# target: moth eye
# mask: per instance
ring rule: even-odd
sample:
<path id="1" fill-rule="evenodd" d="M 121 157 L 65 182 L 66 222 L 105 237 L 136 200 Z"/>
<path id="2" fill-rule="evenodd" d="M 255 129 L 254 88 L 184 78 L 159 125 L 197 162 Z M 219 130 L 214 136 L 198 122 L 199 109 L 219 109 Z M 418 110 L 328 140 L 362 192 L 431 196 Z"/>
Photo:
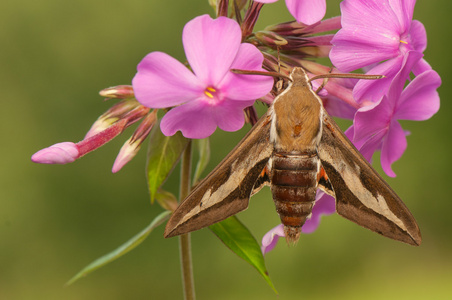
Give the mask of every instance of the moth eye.
<path id="1" fill-rule="evenodd" d="M 203 203 L 201 201 L 199 204 L 199 207 L 202 207 Z"/>

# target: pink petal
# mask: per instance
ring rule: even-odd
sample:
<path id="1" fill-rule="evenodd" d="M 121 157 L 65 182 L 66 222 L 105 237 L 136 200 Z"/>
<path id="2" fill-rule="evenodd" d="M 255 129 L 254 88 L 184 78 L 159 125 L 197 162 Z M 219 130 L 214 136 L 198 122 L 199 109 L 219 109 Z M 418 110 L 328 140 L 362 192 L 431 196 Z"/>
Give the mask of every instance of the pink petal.
<path id="1" fill-rule="evenodd" d="M 253 104 L 253 101 L 232 101 L 225 98 L 221 103 L 214 105 L 209 105 L 205 98 L 201 98 L 196 100 L 174 108 L 165 114 L 161 122 L 161 129 L 163 133 L 168 136 L 175 134 L 179 129 L 186 138 L 200 139 L 210 136 L 215 131 L 217 126 L 226 131 L 235 131 L 243 127 L 245 120 L 243 110 L 244 108 Z"/>
<path id="2" fill-rule="evenodd" d="M 201 139 L 210 136 L 216 129 L 217 125 L 214 117 L 208 108 L 198 98 L 198 100 L 186 103 L 186 104 L 176 107 L 167 112 L 161 121 L 160 127 L 163 134 L 167 136 L 173 136 L 177 131 L 181 131 L 184 136 L 188 138 Z"/>
<path id="3" fill-rule="evenodd" d="M 427 71 L 432 70 L 432 68 L 425 59 L 421 58 L 418 62 L 412 69 L 413 74 L 416 76 L 422 73 Z"/>
<path id="4" fill-rule="evenodd" d="M 354 140 L 360 140 L 367 139 L 374 135 L 382 129 L 388 127 L 394 110 L 394 103 L 391 103 L 385 95 L 379 102 L 360 108 L 355 115 L 354 124 Z"/>
<path id="5" fill-rule="evenodd" d="M 344 102 L 340 99 L 334 96 L 329 95 L 327 98 L 323 99 L 323 105 L 324 107 L 331 116 L 347 119 L 353 119 L 357 109 L 351 106 Z"/>
<path id="6" fill-rule="evenodd" d="M 367 137 L 360 142 L 361 146 L 358 148 L 361 154 L 370 162 L 372 161 L 372 157 L 375 152 L 376 151 L 381 149 L 382 142 L 385 137 L 388 130 L 387 128 L 382 128 L 373 135 Z"/>
<path id="7" fill-rule="evenodd" d="M 289 11 L 296 20 L 307 25 L 310 25 L 322 20 L 326 12 L 326 0 L 286 0 L 286 4 Z"/>
<path id="8" fill-rule="evenodd" d="M 406 135 L 398 121 L 394 121 L 392 122 L 386 137 L 383 141 L 381 152 L 381 164 L 384 171 L 388 176 L 392 177 L 396 176 L 391 167 L 392 163 L 399 159 L 403 154 L 406 149 L 407 145 Z"/>
<path id="9" fill-rule="evenodd" d="M 245 75 L 228 72 L 221 83 L 219 84 L 219 88 L 228 98 L 236 100 L 246 100 L 257 99 L 262 97 L 269 93 L 273 86 L 274 80 L 272 76 L 252 75 Z M 262 53 L 254 46 L 247 43 L 240 44 L 239 50 L 235 59 L 231 66 L 232 69 L 248 70 L 265 71 L 262 67 L 263 57 Z"/>
<path id="10" fill-rule="evenodd" d="M 423 54 L 417 51 L 410 51 L 405 54 L 400 69 L 394 78 L 387 93 L 388 98 L 390 102 L 394 103 L 394 104 L 398 102 L 401 94 L 404 88 L 406 82 L 409 78 L 409 75 L 414 65 L 416 65 L 419 60 L 423 55 Z"/>
<path id="11" fill-rule="evenodd" d="M 390 85 L 398 71 L 401 69 L 403 62 L 403 56 L 399 56 L 395 58 L 382 63 L 377 65 L 366 73 L 368 75 L 384 75 L 385 77 L 381 79 L 373 80 L 359 80 L 353 90 L 353 95 L 357 101 L 361 103 L 365 101 L 369 101 L 374 102 L 378 101 L 388 90 Z"/>
<path id="12" fill-rule="evenodd" d="M 175 59 L 165 53 L 159 52 L 152 52 L 145 57 L 139 64 L 137 68 L 138 72 L 133 79 L 132 83 L 136 98 L 139 102 L 145 106 L 153 108 L 163 108 L 175 106 L 202 95 L 205 87 L 201 83 L 185 66 Z"/>
<path id="13" fill-rule="evenodd" d="M 382 137 L 383 137 L 386 130 L 382 130 L 373 136 L 364 138 L 360 140 L 354 140 L 354 124 L 345 131 L 345 134 L 364 157 L 370 162 L 372 161 L 372 157 L 375 151 L 380 148 L 381 142 Z"/>
<path id="14" fill-rule="evenodd" d="M 322 215 L 328 215 L 333 214 L 336 210 L 336 203 L 334 198 L 321 191 L 318 191 L 316 198 L 317 199 L 313 208 L 311 217 L 306 221 L 302 228 L 302 233 L 308 234 L 314 232 L 317 228 L 319 224 Z"/>
<path id="15" fill-rule="evenodd" d="M 31 158 L 32 161 L 36 163 L 49 164 L 64 164 L 71 163 L 76 160 L 79 156 L 79 151 L 77 147 L 74 143 L 70 142 L 61 142 L 63 143 L 58 143 L 51 146 L 43 149 L 35 153 Z"/>
<path id="16" fill-rule="evenodd" d="M 378 40 L 371 32 L 355 32 L 359 37 L 350 38 L 354 33 L 350 31 L 342 29 L 335 36 L 332 41 L 333 46 L 329 56 L 334 66 L 343 72 L 348 72 L 359 69 L 378 62 L 393 58 L 398 56 L 398 43 L 389 43 L 385 44 L 382 39 Z"/>
<path id="17" fill-rule="evenodd" d="M 241 42 L 241 30 L 238 23 L 231 19 L 225 17 L 221 17 L 214 19 L 207 15 L 202 15 L 192 20 L 185 25 L 183 32 L 183 43 L 187 59 L 196 76 L 206 85 L 217 85 L 229 70 L 231 65 L 235 58 Z"/>
<path id="18" fill-rule="evenodd" d="M 255 2 L 264 3 L 273 3 L 279 0 L 255 0 Z"/>
<path id="19" fill-rule="evenodd" d="M 264 255 L 268 252 L 274 249 L 280 237 L 284 237 L 285 235 L 284 230 L 284 226 L 281 224 L 278 225 L 265 234 L 262 239 L 262 243 L 261 250 Z"/>
<path id="20" fill-rule="evenodd" d="M 399 103 L 395 117 L 398 119 L 409 120 L 415 120 L 419 121 L 428 119 L 434 115 L 439 110 L 440 102 L 439 96 L 437 89 L 441 84 L 441 79 L 436 71 L 430 70 L 419 75 L 405 88 L 399 100 Z"/>
<path id="21" fill-rule="evenodd" d="M 411 44 L 412 49 L 420 52 L 424 52 L 427 46 L 427 41 L 426 30 L 423 24 L 417 20 L 413 20 L 411 24 L 411 28 L 409 34 L 410 34 L 410 38 Z"/>
<path id="22" fill-rule="evenodd" d="M 354 146 L 358 149 L 361 147 L 361 144 L 357 143 L 354 139 L 354 125 L 352 124 L 349 128 L 344 131 L 344 133 L 348 139 L 352 142 Z"/>
<path id="23" fill-rule="evenodd" d="M 214 115 L 218 127 L 224 131 L 232 132 L 240 129 L 244 126 L 245 122 L 245 115 L 243 110 L 247 107 L 253 105 L 255 101 L 235 101 L 227 99 L 224 101 L 212 111 L 212 115 Z"/>
<path id="24" fill-rule="evenodd" d="M 399 22 L 400 26 L 399 32 L 403 33 L 407 31 L 410 27 L 412 19 L 416 0 L 389 0 L 388 2 L 389 6 L 391 9 L 395 14 Z"/>
<path id="25" fill-rule="evenodd" d="M 341 21 L 343 29 L 348 27 L 352 29 L 354 27 L 361 30 L 368 30 L 373 32 L 375 37 L 380 36 L 385 39 L 390 39 L 390 36 L 398 36 L 401 32 L 400 23 L 397 15 L 394 11 L 392 5 L 387 3 L 394 0 L 344 0 L 340 5 L 342 16 Z"/>

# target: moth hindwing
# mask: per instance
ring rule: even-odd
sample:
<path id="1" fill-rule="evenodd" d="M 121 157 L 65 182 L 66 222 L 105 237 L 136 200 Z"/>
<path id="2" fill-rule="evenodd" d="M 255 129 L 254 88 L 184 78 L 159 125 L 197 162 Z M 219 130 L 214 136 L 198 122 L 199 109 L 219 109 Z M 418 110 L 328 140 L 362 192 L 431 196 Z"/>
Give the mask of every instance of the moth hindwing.
<path id="1" fill-rule="evenodd" d="M 325 110 L 321 100 L 313 90 L 306 73 L 302 68 L 294 68 L 291 73 L 291 81 L 286 89 L 276 98 L 268 111 L 242 140 L 214 170 L 201 182 L 194 189 L 175 211 L 168 222 L 165 231 L 165 238 L 193 231 L 223 220 L 247 208 L 250 196 L 254 189 L 259 189 L 265 182 L 264 178 L 268 178 L 276 208 L 283 224 L 287 242 L 294 242 L 298 240 L 302 226 L 310 215 L 315 201 L 316 190 L 319 188 L 336 198 L 336 209 L 338 214 L 366 228 L 390 238 L 414 245 L 419 245 L 421 241 L 420 231 L 414 218 L 403 202 L 346 137 Z"/>

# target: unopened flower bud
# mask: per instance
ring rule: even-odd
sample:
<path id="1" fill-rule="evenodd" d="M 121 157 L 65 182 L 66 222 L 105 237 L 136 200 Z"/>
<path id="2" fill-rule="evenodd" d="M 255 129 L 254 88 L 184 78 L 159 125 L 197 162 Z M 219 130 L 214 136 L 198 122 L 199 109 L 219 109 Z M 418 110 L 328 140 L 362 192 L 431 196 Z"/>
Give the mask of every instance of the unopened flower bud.
<path id="1" fill-rule="evenodd" d="M 141 105 L 135 100 L 124 100 L 114 105 L 114 106 L 109 109 L 96 120 L 93 124 L 90 129 L 85 136 L 85 139 L 90 137 L 104 130 L 109 127 L 120 119 L 122 119 L 126 115 Z"/>
<path id="2" fill-rule="evenodd" d="M 74 143 L 70 142 L 61 142 L 63 143 L 58 143 L 51 146 L 43 149 L 35 153 L 31 158 L 32 161 L 36 163 L 49 164 L 64 164 L 71 163 L 77 159 L 80 156 L 78 147 Z"/>
<path id="3" fill-rule="evenodd" d="M 262 44 L 270 46 L 280 46 L 287 45 L 288 41 L 281 36 L 274 32 L 268 31 L 260 31 L 255 33 L 255 36 Z"/>
<path id="4" fill-rule="evenodd" d="M 341 19 L 339 16 L 328 19 L 322 21 L 308 26 L 304 24 L 295 21 L 282 23 L 274 25 L 268 26 L 264 29 L 267 31 L 271 31 L 276 33 L 282 36 L 301 36 L 310 35 L 341 29 Z"/>
<path id="5" fill-rule="evenodd" d="M 119 153 L 114 163 L 112 170 L 113 174 L 117 172 L 132 159 L 139 151 L 143 142 L 149 134 L 151 130 L 155 124 L 157 119 L 157 110 L 155 110 L 146 116 L 138 127 L 134 133 L 124 144 L 121 148 Z"/>
<path id="6" fill-rule="evenodd" d="M 107 98 L 124 99 L 132 98 L 134 97 L 134 93 L 133 88 L 131 85 L 117 85 L 119 86 L 115 86 L 104 89 L 99 92 L 100 95 Z"/>

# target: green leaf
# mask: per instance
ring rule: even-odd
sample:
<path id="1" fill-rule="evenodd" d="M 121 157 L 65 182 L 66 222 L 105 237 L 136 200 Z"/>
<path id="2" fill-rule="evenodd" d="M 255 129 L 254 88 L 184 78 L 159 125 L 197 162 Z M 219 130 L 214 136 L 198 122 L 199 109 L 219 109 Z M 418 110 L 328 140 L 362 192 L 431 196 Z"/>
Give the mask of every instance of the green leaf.
<path id="1" fill-rule="evenodd" d="M 269 277 L 265 264 L 264 258 L 258 243 L 251 233 L 235 216 L 233 216 L 223 221 L 209 226 L 209 227 L 218 238 L 230 249 L 240 257 L 253 266 L 263 277 L 272 289 L 277 293 L 275 288 Z"/>
<path id="2" fill-rule="evenodd" d="M 160 205 L 163 208 L 170 211 L 174 211 L 177 207 L 178 205 L 178 201 L 175 195 L 172 194 L 172 193 L 162 189 L 158 189 L 155 195 L 155 199 Z"/>
<path id="3" fill-rule="evenodd" d="M 150 135 L 150 144 L 148 153 L 147 170 L 147 176 L 148 186 L 152 204 L 154 201 L 155 195 L 159 187 L 163 184 L 174 168 L 187 145 L 190 140 L 186 138 L 179 132 L 172 136 L 166 136 L 161 133 L 159 126 L 154 126 Z"/>
<path id="4" fill-rule="evenodd" d="M 196 144 L 199 152 L 199 159 L 197 163 L 194 175 L 193 182 L 195 184 L 196 184 L 202 174 L 210 159 L 210 145 L 209 138 L 204 138 L 206 139 L 202 139 L 196 140 Z"/>
<path id="5" fill-rule="evenodd" d="M 85 276 L 99 268 L 117 259 L 130 251 L 136 247 L 143 242 L 152 231 L 155 228 L 164 222 L 168 218 L 171 213 L 170 211 L 165 211 L 159 215 L 144 229 L 125 243 L 116 249 L 109 253 L 97 259 L 84 268 L 66 283 L 66 285 L 70 285 L 80 278 Z"/>

